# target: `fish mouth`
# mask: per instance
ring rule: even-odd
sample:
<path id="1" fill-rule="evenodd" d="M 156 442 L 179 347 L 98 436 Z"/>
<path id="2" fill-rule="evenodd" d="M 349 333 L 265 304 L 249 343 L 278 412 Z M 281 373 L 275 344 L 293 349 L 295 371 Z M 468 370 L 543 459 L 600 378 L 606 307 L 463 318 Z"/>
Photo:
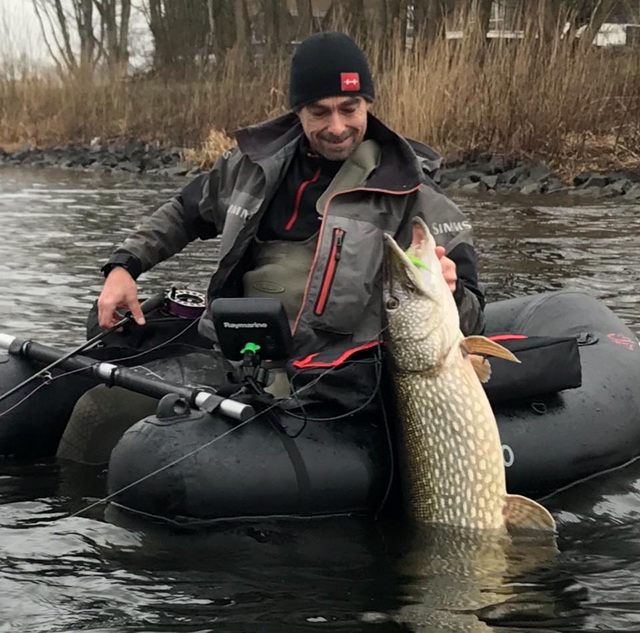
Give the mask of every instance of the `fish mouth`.
<path id="1" fill-rule="evenodd" d="M 439 296 L 435 288 L 431 287 L 425 281 L 425 273 L 430 275 L 431 271 L 427 268 L 426 270 L 418 267 L 412 260 L 410 256 L 400 247 L 392 236 L 385 233 L 384 236 L 387 258 L 387 265 L 385 268 L 385 280 L 387 287 L 392 295 L 395 287 L 400 286 L 402 289 L 411 293 L 416 293 L 439 303 Z"/>

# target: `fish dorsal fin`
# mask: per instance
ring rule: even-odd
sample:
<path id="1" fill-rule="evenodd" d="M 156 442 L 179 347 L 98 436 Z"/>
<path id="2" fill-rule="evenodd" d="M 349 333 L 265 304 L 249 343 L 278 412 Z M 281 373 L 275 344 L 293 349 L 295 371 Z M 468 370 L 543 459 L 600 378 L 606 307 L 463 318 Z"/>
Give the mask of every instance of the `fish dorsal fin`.
<path id="1" fill-rule="evenodd" d="M 520 495 L 514 495 L 506 494 L 505 499 L 504 513 L 505 519 L 505 524 L 509 532 L 521 530 L 532 530 L 548 532 L 556 532 L 556 527 L 555 520 L 548 510 L 535 501 Z"/>
<path id="2" fill-rule="evenodd" d="M 466 353 L 487 356 L 493 356 L 514 362 L 521 363 L 512 352 L 501 345 L 483 336 L 474 335 L 466 337 L 462 340 L 461 344 Z"/>
<path id="3" fill-rule="evenodd" d="M 488 360 L 482 356 L 474 354 L 470 354 L 468 357 L 477 376 L 481 383 L 486 383 L 490 379 L 491 375 L 491 368 L 490 364 Z"/>

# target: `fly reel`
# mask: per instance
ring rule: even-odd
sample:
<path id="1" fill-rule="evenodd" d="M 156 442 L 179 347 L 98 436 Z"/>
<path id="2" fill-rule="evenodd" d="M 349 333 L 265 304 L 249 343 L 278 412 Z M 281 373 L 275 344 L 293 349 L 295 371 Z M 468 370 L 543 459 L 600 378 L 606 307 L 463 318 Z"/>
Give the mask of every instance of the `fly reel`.
<path id="1" fill-rule="evenodd" d="M 194 320 L 199 318 L 203 313 L 206 307 L 206 297 L 203 293 L 184 288 L 179 288 L 173 286 L 165 292 L 166 304 L 166 309 L 173 315 L 185 319 Z"/>

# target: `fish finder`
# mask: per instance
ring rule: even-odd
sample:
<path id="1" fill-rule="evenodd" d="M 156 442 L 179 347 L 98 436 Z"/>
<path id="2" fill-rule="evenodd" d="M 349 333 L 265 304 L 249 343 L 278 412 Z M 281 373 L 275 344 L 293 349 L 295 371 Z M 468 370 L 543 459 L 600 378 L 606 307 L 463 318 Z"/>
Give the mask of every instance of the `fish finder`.
<path id="1" fill-rule="evenodd" d="M 262 298 L 218 298 L 211 303 L 211 310 L 214 327 L 222 353 L 229 361 L 245 361 L 248 354 L 258 357 L 260 361 L 285 362 L 289 358 L 292 347 L 292 338 L 289 323 L 282 303 L 278 299 Z"/>

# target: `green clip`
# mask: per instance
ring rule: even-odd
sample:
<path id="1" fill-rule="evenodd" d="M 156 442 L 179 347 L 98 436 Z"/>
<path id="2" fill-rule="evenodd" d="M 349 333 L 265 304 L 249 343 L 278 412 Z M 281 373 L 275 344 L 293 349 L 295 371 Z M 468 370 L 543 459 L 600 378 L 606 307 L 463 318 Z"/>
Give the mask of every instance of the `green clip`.
<path id="1" fill-rule="evenodd" d="M 243 348 L 240 353 L 244 354 L 248 352 L 256 354 L 260 349 L 260 345 L 251 342 L 247 342 Z"/>
<path id="2" fill-rule="evenodd" d="M 407 252 L 406 254 L 413 265 L 420 269 L 429 270 L 429 268 L 425 262 L 419 257 L 414 255 L 412 255 Z"/>

